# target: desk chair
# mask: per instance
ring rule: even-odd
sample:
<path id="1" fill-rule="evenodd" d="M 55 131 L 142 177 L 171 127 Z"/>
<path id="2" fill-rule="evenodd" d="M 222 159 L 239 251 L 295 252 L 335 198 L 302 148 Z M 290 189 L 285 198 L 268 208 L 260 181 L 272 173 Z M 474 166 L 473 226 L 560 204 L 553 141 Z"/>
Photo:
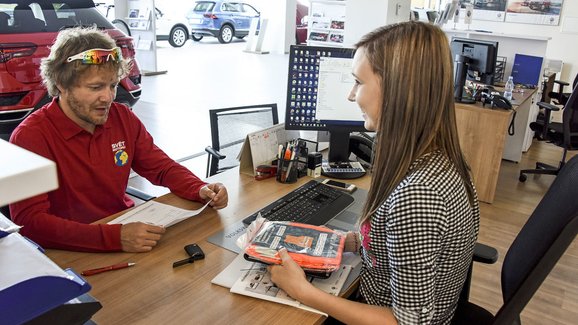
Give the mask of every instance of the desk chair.
<path id="1" fill-rule="evenodd" d="M 553 101 L 556 105 L 565 105 L 570 96 L 571 93 L 564 93 L 564 87 L 569 85 L 569 83 L 564 81 L 556 80 L 555 79 L 554 83 L 558 84 L 558 90 L 559 91 L 555 92 L 551 89 L 548 95 Z M 578 74 L 574 79 L 572 86 L 573 90 L 576 86 L 578 82 Z"/>
<path id="2" fill-rule="evenodd" d="M 563 154 L 560 162 L 558 166 L 553 166 L 537 161 L 535 169 L 526 169 L 520 171 L 519 182 L 525 182 L 527 178 L 526 174 L 542 174 L 557 175 L 565 163 L 567 152 L 569 150 L 574 150 L 578 149 L 578 92 L 576 86 L 564 107 L 562 118 L 562 123 L 550 122 L 550 118 L 551 112 L 561 110 L 558 106 L 543 102 L 536 103 L 537 105 L 545 110 L 545 115 L 543 120 L 538 120 L 530 124 L 530 128 L 537 133 L 539 139 L 546 140 L 558 146 L 563 148 Z"/>
<path id="3" fill-rule="evenodd" d="M 156 197 L 147 193 L 136 188 L 131 186 L 127 186 L 125 193 L 128 195 L 143 201 L 145 202 L 153 199 L 156 198 Z"/>
<path id="4" fill-rule="evenodd" d="M 7 13 L 3 12 L 0 12 L 0 33 L 8 32 L 9 27 L 8 22 L 10 18 L 10 17 Z"/>
<path id="5" fill-rule="evenodd" d="M 36 18 L 31 8 L 28 5 L 20 4 L 14 7 L 14 11 L 13 15 L 14 21 L 14 27 L 19 30 L 23 32 L 35 32 L 41 30 L 45 30 L 46 26 L 45 22 L 43 20 Z"/>
<path id="6" fill-rule="evenodd" d="M 239 164 L 236 158 L 239 153 L 247 134 L 261 130 L 272 126 L 278 123 L 278 119 L 277 104 L 266 104 L 264 105 L 258 105 L 238 107 L 215 109 L 209 111 L 210 119 L 212 145 L 205 148 L 208 155 L 206 176 L 208 177 L 234 167 Z"/>
<path id="7" fill-rule="evenodd" d="M 495 316 L 483 308 L 468 301 L 467 294 L 461 296 L 452 324 L 520 324 L 520 314 L 560 258 L 575 238 L 578 231 L 578 189 L 578 156 L 575 156 L 563 167 L 545 195 L 512 243 L 505 256 L 501 273 L 502 294 L 504 303 Z M 467 280 L 463 290 L 468 290 L 470 284 Z M 486 261 L 495 261 L 496 258 L 484 257 Z M 473 260 L 476 261 L 476 253 Z"/>

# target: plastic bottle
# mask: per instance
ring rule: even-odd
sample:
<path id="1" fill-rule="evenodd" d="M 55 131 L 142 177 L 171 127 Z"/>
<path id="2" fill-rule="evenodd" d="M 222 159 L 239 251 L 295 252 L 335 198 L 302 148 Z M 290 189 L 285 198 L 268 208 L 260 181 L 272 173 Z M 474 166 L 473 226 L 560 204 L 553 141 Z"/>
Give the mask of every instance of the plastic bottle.
<path id="1" fill-rule="evenodd" d="M 509 76 L 508 80 L 505 85 L 504 92 L 504 97 L 509 100 L 512 100 L 512 93 L 514 89 L 514 85 L 513 78 L 512 76 Z"/>

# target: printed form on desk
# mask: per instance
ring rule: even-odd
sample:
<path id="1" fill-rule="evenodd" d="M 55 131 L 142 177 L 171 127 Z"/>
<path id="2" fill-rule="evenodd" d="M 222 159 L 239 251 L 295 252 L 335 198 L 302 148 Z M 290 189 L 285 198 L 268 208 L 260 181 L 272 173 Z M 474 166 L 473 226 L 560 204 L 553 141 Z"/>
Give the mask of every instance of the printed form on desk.
<path id="1" fill-rule="evenodd" d="M 210 201 L 200 208 L 196 210 L 191 210 L 183 209 L 151 200 L 125 213 L 108 223 L 109 224 L 125 224 L 135 222 L 140 222 L 152 224 L 165 227 L 165 228 L 173 225 L 179 222 L 199 214 L 209 205 Z"/>
<path id="2" fill-rule="evenodd" d="M 288 305 L 327 316 L 327 314 L 303 304 L 287 295 L 284 291 L 278 288 L 271 282 L 270 277 L 265 265 L 261 263 L 246 261 L 241 253 L 220 273 L 216 277 L 212 279 L 211 283 L 230 288 L 230 292 Z M 340 268 L 332 273 L 330 277 L 326 279 L 308 277 L 308 280 L 316 287 L 328 293 L 336 296 L 340 294 L 343 289 L 347 289 L 360 274 L 361 266 L 361 259 L 358 255 L 351 253 L 346 253 L 343 257 L 342 264 Z"/>

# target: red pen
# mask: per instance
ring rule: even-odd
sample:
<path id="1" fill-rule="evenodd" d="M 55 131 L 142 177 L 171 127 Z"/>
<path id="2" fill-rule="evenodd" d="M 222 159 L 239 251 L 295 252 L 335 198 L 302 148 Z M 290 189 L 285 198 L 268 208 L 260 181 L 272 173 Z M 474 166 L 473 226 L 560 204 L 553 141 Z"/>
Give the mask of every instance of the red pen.
<path id="1" fill-rule="evenodd" d="M 122 263 L 94 269 L 82 271 L 81 274 L 83 276 L 89 276 L 97 274 L 104 272 L 115 270 L 117 270 L 130 267 L 135 265 L 137 263 L 128 262 L 126 263 Z"/>

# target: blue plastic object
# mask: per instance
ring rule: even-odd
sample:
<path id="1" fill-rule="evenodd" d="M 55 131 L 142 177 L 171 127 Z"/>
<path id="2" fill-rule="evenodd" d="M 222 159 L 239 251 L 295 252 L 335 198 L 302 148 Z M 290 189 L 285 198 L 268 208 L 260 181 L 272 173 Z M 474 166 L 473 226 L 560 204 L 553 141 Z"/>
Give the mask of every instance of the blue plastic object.
<path id="1" fill-rule="evenodd" d="M 528 55 L 520 54 L 516 54 L 513 67 L 512 72 L 513 79 L 515 84 L 519 85 L 532 86 L 537 86 L 540 81 L 541 70 L 543 61 L 543 57 L 532 56 Z"/>

